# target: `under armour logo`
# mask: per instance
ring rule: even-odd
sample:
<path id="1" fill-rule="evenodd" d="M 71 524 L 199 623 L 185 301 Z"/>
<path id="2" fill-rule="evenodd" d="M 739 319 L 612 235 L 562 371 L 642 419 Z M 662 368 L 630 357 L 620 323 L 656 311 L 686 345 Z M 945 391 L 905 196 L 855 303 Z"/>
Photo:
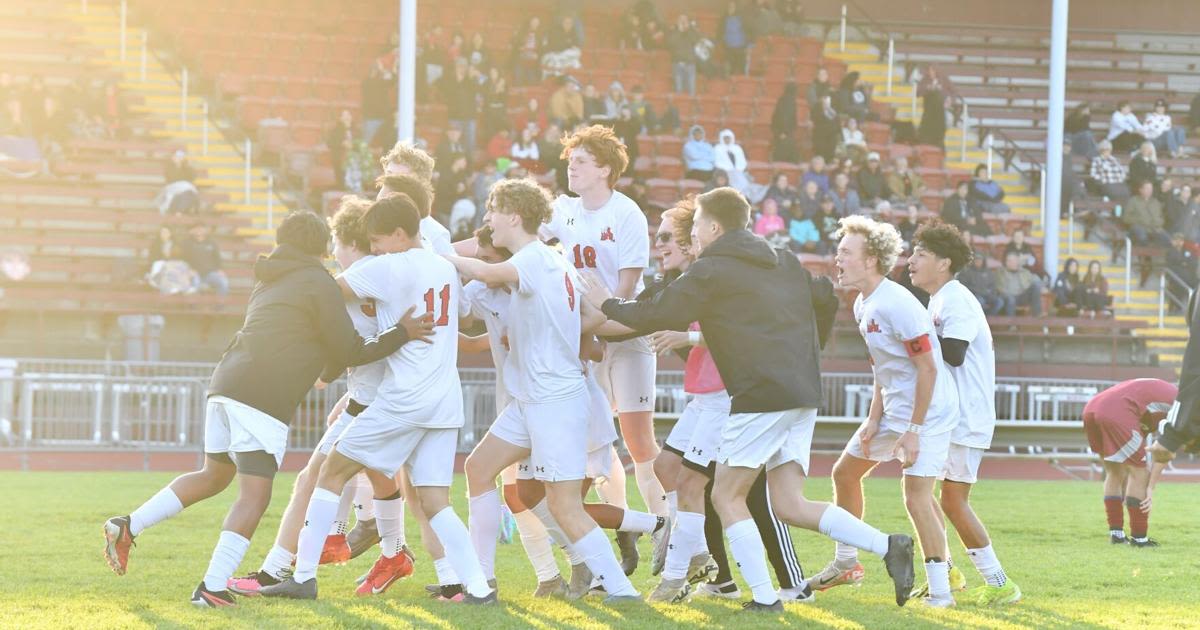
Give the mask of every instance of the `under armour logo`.
<path id="1" fill-rule="evenodd" d="M 700 449 L 693 447 L 692 452 L 697 455 L 702 455 L 703 451 Z"/>
<path id="2" fill-rule="evenodd" d="M 541 466 L 537 466 L 536 468 L 536 472 L 543 473 L 545 472 L 545 468 Z"/>
<path id="3" fill-rule="evenodd" d="M 598 580 L 602 582 L 605 580 L 605 576 L 603 575 L 599 575 L 597 578 Z"/>
<path id="4" fill-rule="evenodd" d="M 492 316 L 496 318 L 499 318 L 499 313 L 496 311 L 491 311 Z"/>
<path id="5" fill-rule="evenodd" d="M 675 545 L 669 543 L 668 545 L 668 549 L 675 549 Z"/>
<path id="6" fill-rule="evenodd" d="M 648 402 L 649 398 L 646 396 L 642 396 L 640 397 L 639 398 L 639 402 L 643 403 Z"/>
<path id="7" fill-rule="evenodd" d="M 519 470 L 524 471 L 528 471 L 529 469 L 528 465 L 527 465 L 521 464 L 523 465 L 519 465 Z"/>
<path id="8" fill-rule="evenodd" d="M 575 223 L 575 219 L 573 218 L 568 218 L 566 224 L 569 226 L 573 226 Z"/>

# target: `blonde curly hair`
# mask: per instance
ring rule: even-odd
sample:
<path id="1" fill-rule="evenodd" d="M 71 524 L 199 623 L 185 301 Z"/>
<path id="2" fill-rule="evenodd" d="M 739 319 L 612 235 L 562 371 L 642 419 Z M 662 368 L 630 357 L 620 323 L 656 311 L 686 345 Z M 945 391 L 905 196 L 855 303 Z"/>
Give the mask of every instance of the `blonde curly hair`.
<path id="1" fill-rule="evenodd" d="M 361 252 L 369 253 L 371 248 L 368 236 L 364 225 L 364 216 L 374 202 L 358 195 L 346 195 L 340 200 L 339 209 L 328 221 L 333 235 L 341 244 L 353 246 Z"/>
<path id="2" fill-rule="evenodd" d="M 395 163 L 405 168 L 413 175 L 427 183 L 432 182 L 435 163 L 433 158 L 429 153 L 407 141 L 396 142 L 393 148 L 380 159 L 381 170 L 387 174 L 389 163 Z"/>
<path id="3" fill-rule="evenodd" d="M 902 239 L 897 229 L 891 223 L 882 223 L 860 215 L 851 215 L 838 220 L 839 228 L 835 235 L 839 240 L 845 236 L 856 234 L 861 235 L 864 240 L 864 256 L 876 258 L 876 270 L 882 275 L 886 276 L 890 273 L 903 249 Z"/>
<path id="4" fill-rule="evenodd" d="M 682 249 L 690 250 L 692 244 L 691 233 L 695 218 L 696 206 L 694 194 L 690 194 L 678 202 L 670 209 L 663 213 L 663 218 L 672 220 L 673 225 L 672 236 Z"/>
<path id="5" fill-rule="evenodd" d="M 501 214 L 516 214 L 521 218 L 523 227 L 527 233 L 536 234 L 540 225 L 549 222 L 553 216 L 552 201 L 549 193 L 531 178 L 502 179 L 493 185 L 486 203 L 487 210 Z"/>

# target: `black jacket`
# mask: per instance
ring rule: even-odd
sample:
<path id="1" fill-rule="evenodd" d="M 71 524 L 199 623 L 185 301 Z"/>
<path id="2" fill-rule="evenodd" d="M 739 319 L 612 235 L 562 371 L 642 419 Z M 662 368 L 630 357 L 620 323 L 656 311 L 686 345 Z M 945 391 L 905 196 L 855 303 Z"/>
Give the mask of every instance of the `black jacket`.
<path id="1" fill-rule="evenodd" d="M 827 278 L 813 278 L 792 253 L 772 248 L 765 240 L 744 229 L 723 235 L 707 247 L 687 271 L 647 301 L 606 300 L 601 309 L 608 318 L 638 330 L 685 330 L 692 321 L 699 321 L 709 350 L 732 399 L 732 413 L 766 412 L 821 407 L 820 349 L 830 333 L 839 303 Z"/>
<path id="2" fill-rule="evenodd" d="M 1178 383 L 1177 407 L 1173 408 L 1160 426 L 1159 443 L 1168 450 L 1177 451 L 1183 446 L 1192 451 L 1200 451 L 1200 315 L 1197 302 L 1200 291 L 1193 295 L 1187 311 L 1190 333 L 1183 360 Z"/>
<path id="3" fill-rule="evenodd" d="M 254 267 L 257 282 L 250 297 L 244 324 L 226 349 L 212 377 L 208 394 L 228 397 L 268 414 L 286 424 L 290 423 L 297 406 L 323 373 L 331 380 L 348 366 L 360 365 L 385 358 L 409 340 L 403 327 L 394 327 L 365 342 L 357 333 L 350 320 L 340 288 L 318 259 L 287 245 L 280 245 L 268 256 L 260 256 Z"/>

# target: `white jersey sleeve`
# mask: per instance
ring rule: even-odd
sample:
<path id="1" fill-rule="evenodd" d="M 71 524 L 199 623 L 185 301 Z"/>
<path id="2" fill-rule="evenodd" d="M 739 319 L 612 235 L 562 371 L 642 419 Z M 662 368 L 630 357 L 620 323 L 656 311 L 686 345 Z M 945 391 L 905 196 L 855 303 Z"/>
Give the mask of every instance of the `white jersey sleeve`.
<path id="1" fill-rule="evenodd" d="M 619 248 L 617 270 L 634 268 L 643 269 L 649 265 L 649 235 L 648 222 L 645 215 L 631 199 L 629 205 L 635 211 L 626 211 L 623 217 L 618 218 L 617 236 Z"/>
<path id="2" fill-rule="evenodd" d="M 349 286 L 356 296 L 363 300 L 370 299 L 379 300 L 387 293 L 392 274 L 387 256 L 376 256 L 369 260 L 361 261 L 344 271 L 340 276 Z"/>
<path id="3" fill-rule="evenodd" d="M 952 439 L 953 443 L 968 447 L 985 449 L 990 447 L 996 421 L 995 398 L 995 357 L 992 337 L 986 317 L 976 297 L 961 283 L 953 280 L 931 297 L 929 308 L 935 330 L 942 339 L 952 338 L 969 342 L 962 365 L 954 366 L 943 364 L 945 371 L 943 375 L 953 380 L 958 397 L 959 411 Z"/>
<path id="4" fill-rule="evenodd" d="M 430 249 L 435 253 L 441 255 L 446 255 L 454 253 L 449 230 L 434 218 L 430 217 L 426 217 L 420 220 L 419 229 L 421 237 L 427 242 Z"/>

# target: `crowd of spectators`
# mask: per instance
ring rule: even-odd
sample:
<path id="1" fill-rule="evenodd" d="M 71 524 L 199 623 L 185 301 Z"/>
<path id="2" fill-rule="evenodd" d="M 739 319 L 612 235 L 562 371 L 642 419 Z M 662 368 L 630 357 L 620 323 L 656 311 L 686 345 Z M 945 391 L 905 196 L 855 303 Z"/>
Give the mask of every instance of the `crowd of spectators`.
<path id="1" fill-rule="evenodd" d="M 90 81 L 80 80 L 58 88 L 48 86 L 41 76 L 32 75 L 22 84 L 11 73 L 0 71 L 0 136 L 21 139 L 35 143 L 41 157 L 50 163 L 63 155 L 65 145 L 71 140 L 124 139 L 128 137 L 127 108 L 115 82 L 99 79 Z"/>

